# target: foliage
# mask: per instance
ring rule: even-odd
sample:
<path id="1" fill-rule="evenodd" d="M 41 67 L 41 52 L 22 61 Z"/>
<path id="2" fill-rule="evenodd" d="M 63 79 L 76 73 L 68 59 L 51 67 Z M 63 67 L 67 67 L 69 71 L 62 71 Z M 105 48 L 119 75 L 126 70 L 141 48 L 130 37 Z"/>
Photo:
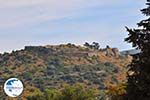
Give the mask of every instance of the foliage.
<path id="1" fill-rule="evenodd" d="M 94 42 L 91 44 L 87 43 L 86 41 L 84 45 L 84 46 L 90 49 L 92 49 L 99 50 L 100 46 L 99 43 L 95 42 Z"/>
<path id="2" fill-rule="evenodd" d="M 39 89 L 36 89 L 30 88 L 30 92 L 29 90 L 30 94 L 27 96 L 27 100 L 45 100 L 44 97 L 42 93 Z"/>
<path id="3" fill-rule="evenodd" d="M 123 96 L 126 94 L 126 90 L 124 89 L 126 89 L 126 85 L 125 84 L 121 84 L 121 83 L 115 86 L 112 86 L 108 87 L 108 88 L 107 92 L 106 92 L 111 99 L 112 100 L 123 100 Z"/>
<path id="4" fill-rule="evenodd" d="M 61 96 L 61 92 L 59 90 L 53 89 L 46 89 L 45 92 L 45 99 L 48 100 L 59 100 Z"/>
<path id="5" fill-rule="evenodd" d="M 44 47 L 46 46 L 28 46 L 21 50 L 15 51 L 11 53 L 7 53 L 3 54 L 0 55 L 0 76 L 6 80 L 11 77 L 17 77 L 24 82 L 25 89 L 24 93 L 27 94 L 23 97 L 28 97 L 28 99 L 35 99 L 36 95 L 38 98 L 36 99 L 43 98 L 54 98 L 58 95 L 55 95 L 61 93 L 59 94 L 65 93 L 63 94 L 67 95 L 66 92 L 60 91 L 53 89 L 53 90 L 48 88 L 57 88 L 62 89 L 61 84 L 66 83 L 72 85 L 78 83 L 86 84 L 89 87 L 95 87 L 100 90 L 106 90 L 106 88 L 105 81 L 110 77 L 108 81 L 108 83 L 114 84 L 118 83 L 117 74 L 121 71 L 123 71 L 124 67 L 118 67 L 116 63 L 124 63 L 126 62 L 128 58 L 121 59 L 111 56 L 107 56 L 100 50 L 98 50 L 98 46 L 97 43 L 93 43 L 92 46 L 96 46 L 91 50 L 82 46 L 78 46 L 71 44 L 64 45 L 50 46 Z M 33 90 L 35 89 L 30 89 L 33 91 L 29 92 L 30 90 L 29 86 L 32 86 L 39 90 L 42 93 L 36 94 Z M 85 92 L 87 88 L 84 89 L 80 92 L 84 92 L 89 95 L 85 95 L 81 95 L 84 96 L 81 98 L 88 98 L 88 96 L 92 96 L 91 92 L 87 93 Z M 76 86 L 72 87 L 69 86 L 71 92 L 71 88 L 75 91 L 77 87 Z M 30 94 L 34 93 L 33 94 L 35 95 L 28 95 Z M 79 94 L 74 94 L 77 95 Z M 81 88 L 82 89 L 82 85 Z"/>
<path id="6" fill-rule="evenodd" d="M 46 89 L 43 95 L 36 94 L 32 96 L 27 97 L 27 100 L 93 100 L 97 99 L 95 97 L 97 96 L 98 92 L 96 89 L 92 88 L 90 89 L 85 86 L 86 85 L 77 84 L 72 86 L 70 85 L 66 85 L 62 90 L 52 89 Z"/>
<path id="7" fill-rule="evenodd" d="M 99 92 L 95 89 L 94 88 L 90 89 L 85 86 L 85 85 L 80 84 L 76 84 L 72 86 L 65 86 L 65 87 L 62 91 L 62 100 L 95 100 L 95 98 L 98 93 Z"/>
<path id="8" fill-rule="evenodd" d="M 133 47 L 134 47 L 141 50 L 141 53 L 134 55 L 133 61 L 132 62 L 129 66 L 130 69 L 129 70 L 128 82 L 127 89 L 127 94 L 125 100 L 148 100 L 150 99 L 150 16 L 150 0 L 147 0 L 147 3 L 148 7 L 144 9 L 141 10 L 143 14 L 149 17 L 148 19 L 144 20 L 141 21 L 138 25 L 139 28 L 135 29 L 131 29 L 127 28 L 127 30 L 129 33 L 129 37 L 124 40 L 128 42 L 131 43 L 132 43 Z"/>

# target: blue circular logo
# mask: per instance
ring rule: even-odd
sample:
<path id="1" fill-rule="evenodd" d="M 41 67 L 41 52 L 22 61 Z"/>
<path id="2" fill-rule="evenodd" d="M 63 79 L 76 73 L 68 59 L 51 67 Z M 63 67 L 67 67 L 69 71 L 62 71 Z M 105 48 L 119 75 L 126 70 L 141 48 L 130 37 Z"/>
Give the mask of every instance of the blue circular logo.
<path id="1" fill-rule="evenodd" d="M 4 90 L 7 95 L 11 97 L 16 97 L 20 95 L 21 95 L 21 94 L 23 91 L 23 85 L 21 81 L 16 78 L 11 78 L 7 80 L 4 85 Z"/>

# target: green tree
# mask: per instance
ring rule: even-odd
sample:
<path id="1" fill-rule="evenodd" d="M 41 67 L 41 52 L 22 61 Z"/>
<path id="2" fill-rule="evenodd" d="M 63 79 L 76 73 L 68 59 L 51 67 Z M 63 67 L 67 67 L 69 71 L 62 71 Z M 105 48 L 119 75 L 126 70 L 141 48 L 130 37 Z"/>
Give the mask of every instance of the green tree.
<path id="1" fill-rule="evenodd" d="M 45 97 L 42 92 L 38 89 L 36 89 L 32 90 L 32 93 L 30 94 L 29 95 L 26 99 L 29 100 L 45 100 Z"/>
<path id="2" fill-rule="evenodd" d="M 96 100 L 96 98 L 98 95 L 99 91 L 97 89 L 93 88 L 89 88 L 85 85 L 81 84 L 77 84 L 73 85 L 65 85 L 62 89 L 58 90 L 60 89 L 47 89 L 43 92 L 45 93 L 41 93 L 39 90 L 34 91 L 34 93 L 30 94 L 27 98 L 27 100 Z"/>
<path id="3" fill-rule="evenodd" d="M 98 50 L 100 47 L 99 43 L 95 42 L 91 43 L 93 44 L 94 49 Z"/>
<path id="4" fill-rule="evenodd" d="M 85 42 L 84 46 L 88 48 L 91 48 L 91 45 L 87 42 Z"/>
<path id="5" fill-rule="evenodd" d="M 106 92 L 106 93 L 111 100 L 123 100 L 124 95 L 126 94 L 126 89 L 125 91 L 126 85 L 127 84 L 121 83 L 113 86 L 109 86 Z"/>
<path id="6" fill-rule="evenodd" d="M 90 89 L 85 86 L 86 85 L 80 84 L 76 84 L 72 86 L 69 86 L 71 85 L 65 86 L 65 87 L 62 91 L 61 90 L 62 94 L 61 100 L 96 100 L 96 96 L 98 95 L 98 91 L 96 89 L 92 88 Z"/>
<path id="7" fill-rule="evenodd" d="M 95 42 L 94 42 L 91 44 L 87 43 L 86 41 L 84 45 L 84 46 L 90 49 L 92 49 L 99 50 L 100 46 L 99 43 Z"/>
<path id="8" fill-rule="evenodd" d="M 44 95 L 45 93 L 45 100 L 60 100 L 61 94 L 62 93 L 58 90 L 54 89 L 46 89 Z"/>
<path id="9" fill-rule="evenodd" d="M 133 60 L 131 64 L 129 66 L 129 73 L 128 77 L 127 94 L 125 100 L 150 100 L 150 16 L 150 0 L 147 0 L 147 3 L 146 3 L 148 7 L 144 9 L 141 10 L 142 13 L 148 17 L 149 18 L 138 23 L 138 28 L 136 29 L 131 29 L 127 28 L 128 33 L 129 31 L 129 36 L 124 40 L 130 43 L 132 43 L 133 47 L 134 47 L 141 50 L 141 53 L 137 54 L 133 56 Z"/>

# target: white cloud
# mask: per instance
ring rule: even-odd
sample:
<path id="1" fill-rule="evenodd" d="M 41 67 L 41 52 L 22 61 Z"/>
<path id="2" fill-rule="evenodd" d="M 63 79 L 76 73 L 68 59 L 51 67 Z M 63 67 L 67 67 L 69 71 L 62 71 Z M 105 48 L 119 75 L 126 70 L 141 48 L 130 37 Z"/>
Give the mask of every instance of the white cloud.
<path id="1" fill-rule="evenodd" d="M 45 2 L 43 1 L 48 1 L 46 0 L 1 0 L 0 3 L 0 8 L 8 8 L 19 7 L 28 6 L 35 5 Z"/>
<path id="2" fill-rule="evenodd" d="M 62 1 L 58 0 L 0 0 L 0 5 L 1 9 L 3 6 L 4 8 L 7 7 L 11 7 L 9 8 L 16 7 L 29 6 L 33 5 L 44 4 L 51 4 L 48 6 L 63 5 L 69 5 L 71 6 L 75 4 L 83 4 L 87 3 L 91 4 L 92 3 L 105 5 L 103 4 L 110 4 L 117 3 L 121 0 L 104 0 L 106 1 L 102 0 L 60 0 Z"/>
<path id="3" fill-rule="evenodd" d="M 78 22 L 69 24 L 64 22 L 62 25 L 61 20 L 61 19 L 65 18 L 65 19 L 69 18 L 75 21 L 74 19 L 79 18 L 83 15 L 85 19 L 87 13 L 90 14 L 93 10 L 90 8 L 98 8 L 97 11 L 98 10 L 103 10 L 107 13 L 113 14 L 115 12 L 111 12 L 111 8 L 109 11 L 106 7 L 114 6 L 114 7 L 113 11 L 117 11 L 119 10 L 114 8 L 117 7 L 121 9 L 123 9 L 128 12 L 124 14 L 120 16 L 134 14 L 137 9 L 133 11 L 133 10 L 126 8 L 122 8 L 122 5 L 126 4 L 130 4 L 135 2 L 141 4 L 144 2 L 142 1 L 132 0 L 121 1 L 123 0 L 0 0 L 0 14 L 1 12 L 0 21 L 0 40 L 1 46 L 0 50 L 4 51 L 8 50 L 12 50 L 14 48 L 18 48 L 23 46 L 24 45 L 31 43 L 35 40 L 39 40 L 40 42 L 37 43 L 41 43 L 41 41 L 47 41 L 48 42 L 50 40 L 55 42 L 56 43 L 69 40 L 74 42 L 75 41 L 79 42 L 82 41 L 92 41 L 96 40 L 102 42 L 106 42 L 105 39 L 115 41 L 111 36 L 110 34 L 114 32 L 118 33 L 118 32 L 122 33 L 120 32 L 120 28 L 117 26 L 115 27 L 112 22 L 110 24 L 109 30 L 107 25 L 104 26 L 105 23 L 98 22 L 97 20 L 90 23 L 90 21 L 85 22 L 85 23 L 79 20 Z M 47 22 L 48 22 L 47 26 L 45 26 L 41 28 L 37 27 L 35 29 L 35 26 Z M 58 39 L 58 36 L 52 37 L 49 34 L 54 34 L 56 33 L 60 36 Z M 122 18 L 128 19 L 128 15 L 127 17 L 116 17 L 119 19 L 124 19 Z M 41 33 L 39 34 L 39 38 L 36 38 L 37 34 L 31 34 L 34 33 Z M 110 19 L 114 20 L 115 15 L 112 15 Z M 55 23 L 55 20 L 60 20 L 60 23 Z M 46 40 L 45 37 L 48 33 L 48 39 Z M 98 9 L 103 6 L 103 7 L 107 9 Z M 100 20 L 105 20 L 103 19 L 108 19 L 104 17 L 105 18 L 100 18 Z M 65 34 L 66 35 L 62 34 L 61 32 L 62 30 Z M 84 33 L 81 35 L 77 33 Z M 67 40 L 65 36 L 68 36 Z M 30 40 L 30 42 L 29 42 L 25 40 Z M 131 20 L 130 22 L 126 22 L 130 24 Z M 84 39 L 85 37 L 86 35 L 86 40 Z M 18 42 L 18 41 L 22 41 L 23 42 Z M 59 35 L 59 31 L 61 35 Z M 7 33 L 6 35 L 3 33 Z M 16 43 L 18 43 L 17 45 L 16 47 Z M 96 12 L 91 13 L 93 14 Z M 98 17 L 100 16 L 95 16 Z M 32 31 L 34 30 L 35 32 Z M 73 33 L 75 34 L 70 34 Z M 28 38 L 31 37 L 30 39 Z"/>
<path id="4" fill-rule="evenodd" d="M 120 3 L 119 0 L 98 0 L 61 0 L 0 0 L 0 10 L 1 14 L 0 19 L 0 29 L 4 29 L 17 28 L 23 26 L 33 25 L 44 21 L 60 19 L 63 18 L 68 17 L 75 13 L 78 13 L 78 11 L 85 9 L 92 6 L 96 6 L 107 5 L 111 4 Z"/>

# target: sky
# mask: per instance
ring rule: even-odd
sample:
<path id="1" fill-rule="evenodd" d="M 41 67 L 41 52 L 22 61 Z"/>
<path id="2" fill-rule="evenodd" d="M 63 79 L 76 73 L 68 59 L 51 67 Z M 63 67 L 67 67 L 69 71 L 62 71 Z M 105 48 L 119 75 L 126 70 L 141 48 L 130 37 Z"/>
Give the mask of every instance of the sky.
<path id="1" fill-rule="evenodd" d="M 98 42 L 101 47 L 106 47 L 104 46 L 109 45 L 112 47 L 116 47 L 122 50 L 131 49 L 131 45 L 125 42 L 124 43 L 124 39 L 128 34 L 126 31 L 125 26 L 132 28 L 136 27 L 136 23 L 137 23 L 145 17 L 140 13 L 140 9 L 144 8 L 145 4 L 144 0 L 0 0 L 0 52 L 11 52 L 12 50 L 16 50 L 24 48 L 24 46 L 28 46 L 33 45 L 31 46 L 46 45 L 52 45 L 70 43 L 81 45 L 87 42 L 91 43 L 94 42 Z"/>

